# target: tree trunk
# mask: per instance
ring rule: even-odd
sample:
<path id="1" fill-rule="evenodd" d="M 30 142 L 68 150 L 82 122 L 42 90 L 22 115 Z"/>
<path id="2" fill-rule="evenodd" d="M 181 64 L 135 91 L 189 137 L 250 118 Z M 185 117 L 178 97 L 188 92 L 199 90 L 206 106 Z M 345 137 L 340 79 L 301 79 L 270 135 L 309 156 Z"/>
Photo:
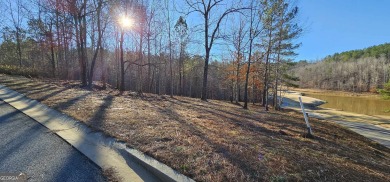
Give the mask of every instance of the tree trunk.
<path id="1" fill-rule="evenodd" d="M 51 33 L 50 37 L 50 47 L 51 57 L 52 71 L 52 75 L 54 79 L 56 76 L 56 65 L 55 58 L 54 47 L 53 36 Z M 51 32 L 51 30 L 49 31 Z"/>
<path id="2" fill-rule="evenodd" d="M 202 87 L 201 100 L 206 101 L 207 101 L 207 84 L 208 70 L 208 66 L 210 54 L 211 47 L 209 47 L 209 34 L 208 29 L 209 24 L 208 22 L 209 20 L 208 13 L 206 13 L 204 14 L 205 26 L 205 49 L 206 53 L 205 58 L 205 62 L 203 76 L 203 83 Z"/>
<path id="3" fill-rule="evenodd" d="M 140 37 L 139 54 L 138 58 L 139 56 L 140 66 L 138 67 L 139 73 L 139 77 L 138 92 L 141 93 L 143 92 L 143 66 L 140 65 L 143 65 L 143 54 L 142 50 L 143 38 L 143 34 L 141 30 Z"/>
<path id="4" fill-rule="evenodd" d="M 148 89 L 147 87 L 147 92 L 151 92 L 153 83 L 153 78 L 151 76 L 152 73 L 151 68 L 151 51 L 150 34 L 151 30 L 150 29 L 150 23 L 149 25 L 149 30 L 147 40 L 147 45 L 148 53 L 147 57 L 148 65 L 147 82 L 148 86 L 147 84 Z"/>
<path id="5" fill-rule="evenodd" d="M 104 51 L 102 47 L 100 53 L 100 59 L 99 57 L 101 64 L 101 80 L 103 84 L 103 88 L 101 89 L 105 90 L 107 88 L 106 83 L 107 83 L 106 79 L 110 77 L 107 76 L 109 67 L 106 68 L 105 62 L 104 59 Z"/>
<path id="6" fill-rule="evenodd" d="M 201 100 L 206 101 L 207 101 L 207 83 L 208 71 L 208 67 L 209 59 L 210 49 L 206 49 L 206 53 L 204 69 L 203 80 L 202 91 Z"/>
<path id="7" fill-rule="evenodd" d="M 96 61 L 98 54 L 101 49 L 101 45 L 103 33 L 101 27 L 101 19 L 100 17 L 102 4 L 102 0 L 99 0 L 97 9 L 96 18 L 97 16 L 98 41 L 96 47 L 91 64 L 91 65 L 89 73 L 88 84 L 89 89 L 92 89 L 93 85 L 93 81 L 94 71 Z"/>
<path id="8" fill-rule="evenodd" d="M 272 30 L 269 30 L 268 39 L 268 46 L 266 56 L 265 70 L 264 75 L 264 84 L 263 97 L 263 101 L 262 106 L 265 107 L 265 110 L 268 111 L 268 89 L 269 69 L 269 58 L 271 53 L 272 41 L 271 43 L 272 37 Z"/>
<path id="9" fill-rule="evenodd" d="M 169 54 L 170 70 L 170 97 L 173 98 L 173 70 L 172 66 L 173 62 L 172 57 L 172 47 L 171 34 L 170 15 L 169 8 L 167 5 L 168 13 L 168 29 L 169 33 L 168 31 L 169 41 Z"/>
<path id="10" fill-rule="evenodd" d="M 183 93 L 183 83 L 182 85 L 183 79 L 182 80 L 183 75 L 183 62 L 182 58 L 183 60 L 182 56 L 183 52 L 182 47 L 181 45 L 179 56 L 179 95 L 181 96 Z"/>
<path id="11" fill-rule="evenodd" d="M 76 42 L 78 55 L 78 59 L 80 68 L 80 74 L 82 85 L 83 86 L 87 85 L 86 84 L 86 81 L 84 65 L 83 41 L 82 36 L 83 38 L 82 32 L 81 19 L 80 15 L 75 15 L 74 19 L 75 23 L 76 37 Z"/>
<path id="12" fill-rule="evenodd" d="M 84 0 L 83 3 L 83 15 L 79 14 L 78 16 L 79 38 L 81 40 L 79 40 L 81 56 L 80 63 L 81 80 L 82 84 L 83 87 L 87 86 L 87 56 L 86 43 L 87 45 L 86 38 L 86 34 L 87 30 L 86 25 L 86 15 L 87 17 L 86 10 L 86 0 Z"/>
<path id="13" fill-rule="evenodd" d="M 22 54 L 21 47 L 20 28 L 18 27 L 16 27 L 16 37 L 17 49 L 17 53 L 19 62 L 19 66 L 21 67 L 23 66 L 22 63 Z"/>
<path id="14" fill-rule="evenodd" d="M 240 58 L 237 59 L 237 63 L 236 78 L 236 95 L 235 100 L 236 104 L 238 104 L 240 100 L 240 85 L 239 80 L 240 82 L 239 78 L 240 70 L 240 62 L 239 60 Z"/>
<path id="15" fill-rule="evenodd" d="M 253 36 L 251 32 L 250 33 L 250 37 L 249 50 L 248 61 L 248 65 L 246 73 L 245 85 L 244 90 L 244 104 L 243 108 L 246 109 L 248 108 L 248 88 L 249 76 L 251 63 L 252 49 L 253 40 L 252 36 Z M 252 21 L 251 23 L 251 29 L 252 27 Z"/>
<path id="16" fill-rule="evenodd" d="M 125 86 L 124 77 L 125 73 L 124 62 L 123 43 L 124 39 L 124 32 L 125 31 L 121 30 L 120 41 L 120 75 L 121 79 L 120 80 L 120 90 L 121 92 L 125 91 Z"/>

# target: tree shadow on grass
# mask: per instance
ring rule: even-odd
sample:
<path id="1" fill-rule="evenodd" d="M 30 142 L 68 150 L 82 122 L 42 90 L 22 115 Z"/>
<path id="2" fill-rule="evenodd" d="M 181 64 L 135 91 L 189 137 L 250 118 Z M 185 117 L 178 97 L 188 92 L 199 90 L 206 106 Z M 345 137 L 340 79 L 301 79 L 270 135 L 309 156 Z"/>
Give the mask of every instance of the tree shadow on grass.
<path id="1" fill-rule="evenodd" d="M 35 88 L 46 87 L 49 85 L 43 84 L 31 84 L 27 85 L 18 87 L 13 86 L 9 88 L 11 88 L 16 91 L 21 92 L 27 92 L 33 90 Z"/>
<path id="2" fill-rule="evenodd" d="M 35 94 L 42 93 L 40 92 L 44 92 L 55 89 L 57 88 L 55 87 L 48 86 L 44 84 L 39 84 L 37 85 L 33 85 L 27 86 L 22 89 L 16 88 L 18 89 L 12 88 L 9 89 L 13 90 L 17 90 L 15 91 L 25 94 L 23 95 L 29 96 Z M 9 88 L 8 86 L 5 87 Z M 11 97 L 6 97 L 9 98 Z M 38 98 L 37 100 L 39 100 Z M 24 90 L 25 89 L 27 90 Z"/>
<path id="3" fill-rule="evenodd" d="M 43 96 L 37 99 L 37 100 L 41 102 L 42 101 L 47 100 L 47 99 L 56 95 L 60 93 L 69 89 L 70 88 L 64 87 L 66 88 L 63 88 L 59 90 L 57 90 L 49 94 Z"/>
<path id="4" fill-rule="evenodd" d="M 30 83 L 32 82 L 30 81 L 25 81 L 21 82 L 18 82 L 14 83 L 14 82 L 2 84 L 8 87 L 15 87 L 23 85 Z M 2 83 L 4 82 L 0 82 L 1 83 Z"/>
<path id="5" fill-rule="evenodd" d="M 281 127 L 275 124 L 280 124 L 294 128 L 300 128 L 304 129 L 305 125 L 302 120 L 302 123 L 298 122 L 301 118 L 294 116 L 288 116 L 280 114 L 284 119 L 277 119 L 281 117 L 273 117 L 269 118 L 265 121 L 261 121 L 257 118 L 249 116 L 238 115 L 230 112 L 202 105 L 191 104 L 194 108 L 202 113 L 208 112 L 216 116 L 225 122 L 229 122 L 235 124 L 245 130 L 263 135 L 272 136 L 282 139 L 287 140 L 292 142 L 266 141 L 257 141 L 261 143 L 270 142 L 268 147 L 275 148 L 279 148 L 278 150 L 284 149 L 283 147 L 275 146 L 275 142 L 281 145 L 291 144 L 292 143 L 308 149 L 309 150 L 320 151 L 338 156 L 342 156 L 350 158 L 355 161 L 354 164 L 361 166 L 365 166 L 373 170 L 384 172 L 381 166 L 368 163 L 360 158 L 359 155 L 351 155 L 350 151 L 356 151 L 361 150 L 358 146 L 354 146 L 346 143 L 341 143 L 335 139 L 334 140 L 323 134 L 319 135 L 313 140 L 303 140 L 296 136 L 282 136 L 279 134 L 262 127 L 257 126 L 252 122 L 264 122 L 277 127 Z M 213 140 L 207 137 L 207 133 L 197 130 L 201 133 L 200 137 L 217 148 L 221 147 L 223 154 L 233 163 L 240 165 L 240 169 L 245 168 L 247 164 L 242 164 L 242 161 L 235 161 L 235 159 L 240 157 L 240 153 L 229 152 L 228 149 L 222 145 L 213 141 Z M 379 147 L 374 147 L 379 150 L 381 150 L 369 156 L 377 159 L 381 157 L 381 153 L 386 153 L 389 151 Z M 301 154 L 299 149 L 290 149 L 289 152 L 300 156 Z M 331 128 L 331 126 L 323 126 L 328 123 L 316 122 L 314 123 L 323 127 Z M 318 158 L 314 156 L 309 155 L 306 157 L 311 157 L 313 161 L 318 161 Z M 249 121 L 239 120 L 240 116 L 251 120 Z M 194 125 L 186 121 L 179 121 L 188 125 Z M 191 130 L 196 130 L 198 127 L 192 127 Z M 176 113 L 176 119 L 181 117 Z M 292 157 L 287 159 L 290 160 L 296 160 Z M 357 135 L 354 133 L 349 132 L 351 135 Z M 334 167 L 338 165 L 333 162 Z M 226 155 L 223 151 L 228 151 Z M 249 170 L 246 172 L 251 172 L 249 165 Z M 350 170 L 354 170 L 351 168 L 343 172 Z M 363 136 L 360 140 L 364 140 Z M 378 176 L 373 176 L 371 177 L 375 178 Z M 182 104 L 183 107 L 187 106 Z M 295 117 L 293 118 L 287 118 L 289 117 Z M 348 133 L 348 130 L 344 131 Z M 273 114 L 280 115 L 275 113 Z"/>
<path id="6" fill-rule="evenodd" d="M 219 105 L 213 106 L 201 105 L 193 103 L 188 103 L 188 105 L 182 104 L 187 102 L 183 102 L 180 100 L 176 100 L 179 102 L 174 102 L 170 100 L 167 101 L 172 102 L 170 103 L 181 105 L 185 107 L 186 106 L 190 106 L 196 109 L 197 110 L 201 111 L 201 113 L 209 113 L 215 116 L 218 116 L 219 118 L 228 119 L 233 122 L 237 126 L 244 126 L 244 127 L 249 129 L 250 130 L 255 130 L 263 132 L 266 132 L 273 135 L 279 135 L 279 133 L 278 132 L 266 129 L 267 130 L 261 130 L 266 128 L 262 127 L 257 126 L 251 122 L 257 122 L 268 123 L 275 122 L 285 124 L 287 123 L 284 121 L 273 120 L 271 121 L 267 117 L 267 120 L 260 121 L 259 118 L 257 118 L 253 116 L 243 115 L 244 114 L 239 115 L 231 112 L 220 109 Z M 250 121 L 246 121 L 240 120 L 237 118 L 243 118 L 248 120 Z M 306 128 L 303 123 L 301 124 L 302 128 Z M 247 110 L 242 109 L 242 112 L 246 112 Z M 269 114 L 274 114 L 272 113 L 266 113 Z M 238 108 L 236 109 L 240 109 L 242 108 Z"/>
<path id="7" fill-rule="evenodd" d="M 107 95 L 104 99 L 103 97 L 103 102 L 99 107 L 97 111 L 96 111 L 94 115 L 89 121 L 90 125 L 91 125 L 96 128 L 101 128 L 104 121 L 106 117 L 107 109 L 111 106 L 113 102 L 114 96 L 110 95 Z"/>
<path id="8" fill-rule="evenodd" d="M 13 83 L 14 81 L 15 80 L 11 80 L 3 79 L 5 80 L 1 80 L 0 83 L 3 84 Z M 0 77 L 2 77 L 1 74 Z"/>
<path id="9" fill-rule="evenodd" d="M 171 119 L 175 120 L 185 128 L 189 130 L 192 134 L 197 136 L 204 141 L 217 153 L 223 156 L 234 165 L 239 167 L 241 170 L 245 171 L 245 174 L 250 174 L 251 178 L 258 180 L 262 178 L 259 173 L 259 169 L 252 166 L 248 165 L 247 161 L 243 160 L 243 157 L 241 153 L 231 152 L 228 146 L 221 143 L 210 138 L 207 132 L 201 129 L 193 123 L 182 119 L 182 116 L 175 111 L 169 107 L 166 108 L 155 105 L 159 112 L 164 115 L 168 114 Z M 219 114 L 220 113 L 213 112 L 209 110 L 201 108 L 196 108 L 203 112 L 208 112 L 221 118 L 222 122 L 227 122 L 236 126 L 252 132 L 257 132 L 266 133 L 270 135 L 277 135 L 278 133 L 259 126 L 248 124 L 250 123 L 244 123 L 234 118 Z M 216 134 L 223 138 L 222 134 Z M 208 128 L 203 128 L 206 130 Z"/>
<path id="10" fill-rule="evenodd" d="M 77 102 L 85 98 L 91 94 L 91 92 L 86 92 L 88 93 L 85 93 L 79 96 L 72 98 L 68 99 L 67 101 L 56 103 L 52 108 L 56 109 L 57 110 L 63 110 L 67 109 L 73 105 Z"/>
<path id="11" fill-rule="evenodd" d="M 58 87 L 54 87 L 48 86 L 50 87 L 43 87 L 29 89 L 31 90 L 25 94 L 30 95 L 38 94 L 44 92 L 45 92 L 56 89 Z"/>

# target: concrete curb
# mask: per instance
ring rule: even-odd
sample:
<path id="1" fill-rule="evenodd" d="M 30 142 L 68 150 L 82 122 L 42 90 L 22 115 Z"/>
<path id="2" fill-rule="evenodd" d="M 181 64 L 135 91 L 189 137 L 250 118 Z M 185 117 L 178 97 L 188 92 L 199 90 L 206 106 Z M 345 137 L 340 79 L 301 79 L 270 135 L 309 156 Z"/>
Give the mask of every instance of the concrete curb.
<path id="1" fill-rule="evenodd" d="M 0 85 L 0 99 L 12 106 L 43 125 L 49 129 L 74 147 L 103 169 L 113 167 L 118 172 L 118 176 L 124 181 L 174 181 L 193 182 L 194 180 L 177 172 L 168 166 L 141 152 L 135 149 L 128 148 L 124 143 L 118 141 L 114 138 L 108 137 L 101 132 L 97 132 L 92 130 L 82 122 L 77 121 L 66 115 L 44 105 L 35 100 L 30 99 L 21 94 L 2 85 Z"/>

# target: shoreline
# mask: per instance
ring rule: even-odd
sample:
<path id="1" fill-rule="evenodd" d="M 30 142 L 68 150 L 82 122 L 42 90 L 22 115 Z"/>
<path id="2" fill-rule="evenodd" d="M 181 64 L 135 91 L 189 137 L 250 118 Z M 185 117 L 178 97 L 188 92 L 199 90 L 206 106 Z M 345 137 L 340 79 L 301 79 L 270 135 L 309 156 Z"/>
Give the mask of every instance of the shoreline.
<path id="1" fill-rule="evenodd" d="M 346 111 L 342 111 L 330 108 L 324 108 L 318 107 L 323 104 L 317 101 L 320 99 L 311 98 L 313 97 L 302 96 L 302 100 L 307 104 L 314 106 L 314 107 L 305 108 L 305 112 L 311 117 L 328 121 L 336 123 L 370 139 L 387 147 L 390 148 L 390 116 L 386 116 L 378 115 L 373 116 L 355 113 Z M 300 95 L 300 93 L 291 91 L 286 94 L 284 101 L 287 101 L 281 107 L 294 110 L 298 112 L 302 112 L 300 107 L 297 107 L 296 103 L 300 104 L 296 101 Z M 314 132 L 317 128 L 313 128 Z"/>
<path id="2" fill-rule="evenodd" d="M 381 99 L 381 95 L 379 93 L 369 92 L 352 92 L 348 91 L 330 90 L 325 90 L 309 88 L 293 88 L 290 90 L 302 93 L 303 95 L 310 94 L 316 95 L 317 93 L 318 95 L 325 94 L 331 96 L 338 96 L 355 97 L 368 97 L 377 99 Z"/>
<path id="3" fill-rule="evenodd" d="M 299 92 L 302 95 L 313 98 L 326 100 L 323 104 L 314 105 L 318 108 L 312 108 L 317 110 L 326 109 L 332 109 L 338 111 L 344 111 L 350 113 L 366 115 L 376 117 L 382 117 L 389 118 L 390 116 L 389 111 L 390 113 L 390 100 L 383 99 L 381 95 L 377 94 L 369 93 L 365 93 L 355 94 L 350 92 L 338 91 L 327 91 L 329 90 L 322 91 L 318 90 L 314 91 L 311 89 L 307 90 L 303 89 L 300 89 Z M 366 105 L 370 105 L 370 107 L 365 108 Z"/>
<path id="4" fill-rule="evenodd" d="M 322 119 L 334 121 L 342 121 L 351 122 L 366 123 L 374 125 L 386 129 L 390 129 L 390 116 L 382 115 L 369 115 L 352 112 L 348 111 L 344 111 L 332 108 L 325 108 L 320 106 L 326 103 L 325 101 L 311 97 L 307 96 L 302 96 L 300 92 L 294 91 L 286 91 L 283 96 L 283 102 L 282 107 L 291 109 L 301 111 L 298 98 L 300 95 L 302 98 L 302 102 L 304 103 L 305 109 L 309 114 L 310 116 L 315 117 L 319 119 Z"/>

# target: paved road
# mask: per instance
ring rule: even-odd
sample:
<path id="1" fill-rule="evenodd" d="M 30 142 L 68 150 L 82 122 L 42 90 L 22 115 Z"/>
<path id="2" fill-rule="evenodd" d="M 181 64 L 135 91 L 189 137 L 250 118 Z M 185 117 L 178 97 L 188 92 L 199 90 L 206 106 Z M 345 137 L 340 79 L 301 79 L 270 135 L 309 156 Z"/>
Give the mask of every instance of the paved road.
<path id="1" fill-rule="evenodd" d="M 29 181 L 105 181 L 101 169 L 86 157 L 56 135 L 52 133 L 46 128 L 37 122 L 0 100 L 0 173 L 9 172 L 23 172 L 27 174 Z"/>
<path id="2" fill-rule="evenodd" d="M 343 111 L 339 111 L 334 109 L 319 108 L 313 109 L 308 108 L 304 111 L 308 112 L 311 117 L 315 117 L 333 121 L 354 131 L 389 148 L 390 148 L 390 130 L 388 126 L 390 125 L 390 119 L 386 116 L 371 116 Z M 294 109 L 300 111 L 300 107 L 299 105 L 298 98 L 300 94 L 296 92 L 291 92 L 286 94 L 286 97 L 283 101 L 284 103 L 282 107 Z M 302 97 L 303 102 L 311 106 L 316 106 L 321 104 L 320 100 L 314 98 L 308 97 Z M 388 127 L 382 127 L 386 125 Z M 315 134 L 315 127 L 314 132 Z"/>
<path id="3" fill-rule="evenodd" d="M 339 121 L 335 121 L 335 122 L 349 128 L 354 131 L 381 144 L 389 148 L 390 148 L 390 130 L 386 128 L 379 127 L 371 124 L 357 122 Z"/>

